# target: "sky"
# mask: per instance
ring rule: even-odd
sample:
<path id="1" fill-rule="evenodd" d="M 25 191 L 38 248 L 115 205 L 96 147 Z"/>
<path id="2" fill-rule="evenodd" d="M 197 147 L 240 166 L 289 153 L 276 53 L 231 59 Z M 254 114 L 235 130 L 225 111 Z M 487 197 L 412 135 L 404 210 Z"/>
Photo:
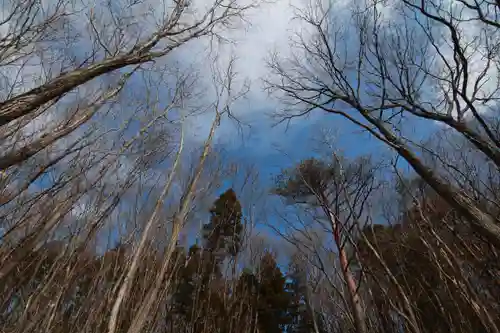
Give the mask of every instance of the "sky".
<path id="1" fill-rule="evenodd" d="M 270 73 L 265 61 L 274 52 L 283 58 L 290 57 L 292 50 L 289 46 L 290 40 L 296 33 L 303 32 L 305 26 L 298 21 L 293 19 L 295 11 L 309 4 L 306 0 L 276 0 L 264 3 L 258 8 L 249 11 L 244 25 L 226 34 L 233 43 L 225 44 L 216 50 L 222 67 L 232 55 L 236 57 L 235 68 L 237 75 L 236 83 L 249 82 L 250 88 L 244 99 L 238 101 L 232 108 L 236 117 L 246 125 L 240 133 L 234 122 L 224 119 L 216 135 L 215 146 L 225 151 L 227 158 L 241 165 L 255 166 L 262 189 L 272 186 L 274 177 L 284 168 L 289 167 L 303 159 L 320 154 L 319 150 L 325 147 L 319 142 L 325 138 L 337 149 L 341 149 L 350 157 L 365 153 L 382 154 L 381 145 L 367 135 L 359 134 L 359 130 L 344 119 L 316 112 L 305 118 L 292 122 L 289 127 L 283 125 L 275 126 L 275 120 L 270 116 L 281 107 L 278 101 L 269 96 L 263 89 L 262 79 Z M 189 42 L 169 55 L 155 66 L 174 64 L 184 68 L 194 68 L 200 75 L 199 80 L 203 85 L 210 87 L 212 64 L 208 40 L 204 39 Z M 189 118 L 186 132 L 187 140 L 192 148 L 202 144 L 208 133 L 213 117 L 213 111 Z M 92 7 L 92 1 L 82 2 L 76 8 L 86 20 L 75 20 L 73 30 L 85 32 L 88 27 L 84 24 L 89 18 L 101 16 L 106 20 L 106 11 L 99 11 L 99 5 Z M 146 90 L 140 75 L 134 77 L 119 106 L 122 115 L 135 98 L 139 99 L 145 95 Z M 78 57 L 83 58 L 91 44 L 84 37 L 73 48 Z M 170 93 L 168 82 L 164 82 L 159 79 L 146 86 L 156 88 L 163 95 Z M 340 16 L 349 2 L 337 1 L 335 13 Z M 121 119 L 114 118 L 103 121 L 113 129 Z M 145 1 L 151 5 L 157 5 L 155 13 L 161 13 L 161 1 Z M 206 1 L 196 0 L 194 6 L 204 6 Z M 139 7 L 133 14 L 138 16 L 141 9 L 146 13 L 148 9 Z M 140 33 L 147 35 L 149 26 L 143 26 Z M 99 89 L 99 81 L 90 85 L 90 89 Z M 134 133 L 139 128 L 132 124 L 130 133 Z M 40 122 L 47 123 L 52 118 L 44 117 Z M 28 89 L 31 85 L 24 85 L 24 89 Z M 157 170 L 160 175 L 165 170 Z M 207 99 L 213 98 L 208 94 Z"/>
<path id="2" fill-rule="evenodd" d="M 355 157 L 360 154 L 375 153 L 382 153 L 381 145 L 367 135 L 359 133 L 359 129 L 340 117 L 333 117 L 318 112 L 292 122 L 289 126 L 282 124 L 276 126 L 276 120 L 272 118 L 273 113 L 280 108 L 279 103 L 264 91 L 262 81 L 270 72 L 265 63 L 272 51 L 285 58 L 290 55 L 289 42 L 294 33 L 304 28 L 298 21 L 293 21 L 294 8 L 300 8 L 308 2 L 301 0 L 279 0 L 272 3 L 265 4 L 258 10 L 249 15 L 250 26 L 244 31 L 239 31 L 231 36 L 235 41 L 235 45 L 225 48 L 223 55 L 235 54 L 237 58 L 236 69 L 239 77 L 248 79 L 251 84 L 248 95 L 234 106 L 234 114 L 246 125 L 239 129 L 233 121 L 223 121 L 217 133 L 214 147 L 225 151 L 228 162 L 233 161 L 243 166 L 254 166 L 258 173 L 259 188 L 266 196 L 263 202 L 256 202 L 261 208 L 266 210 L 265 214 L 256 217 L 257 228 L 253 232 L 258 233 L 267 240 L 268 246 L 274 244 L 277 255 L 284 255 L 283 243 L 277 242 L 278 238 L 264 225 L 268 223 L 279 226 L 279 218 L 270 206 L 280 204 L 278 198 L 267 197 L 268 191 L 274 183 L 274 177 L 278 175 L 282 169 L 290 167 L 303 159 L 322 155 L 329 150 L 322 141 L 326 139 L 328 143 L 344 151 L 347 156 Z M 189 135 L 191 140 L 202 143 L 212 122 L 213 112 L 190 120 L 191 133 Z M 198 46 L 181 49 L 178 58 L 189 59 L 201 67 L 201 72 L 210 72 L 210 66 L 204 61 L 199 61 L 197 57 L 206 57 L 202 49 L 195 58 L 185 55 L 196 53 Z M 227 182 L 228 187 L 242 182 L 241 178 Z M 193 243 L 194 233 L 186 240 Z"/>
<path id="3" fill-rule="evenodd" d="M 301 118 L 292 122 L 288 128 L 284 125 L 275 126 L 275 120 L 270 116 L 282 106 L 264 90 L 262 81 L 269 73 L 265 60 L 275 51 L 282 59 L 291 56 L 293 51 L 289 44 L 292 37 L 298 32 L 302 32 L 307 28 L 298 21 L 293 19 L 295 10 L 309 5 L 308 0 L 275 0 L 262 3 L 259 8 L 250 11 L 243 26 L 226 34 L 232 42 L 217 50 L 222 64 L 232 56 L 236 56 L 237 85 L 245 81 L 250 82 L 250 88 L 244 99 L 240 100 L 232 106 L 235 116 L 248 125 L 240 133 L 234 122 L 224 119 L 216 134 L 215 147 L 225 151 L 228 160 L 257 167 L 259 182 L 264 188 L 272 185 L 272 179 L 283 168 L 289 167 L 302 159 L 320 155 L 334 148 L 340 150 L 350 158 L 363 154 L 371 154 L 378 158 L 388 151 L 373 138 L 365 134 L 359 133 L 359 129 L 341 117 L 314 112 L 307 118 Z M 210 88 L 210 78 L 213 62 L 209 56 L 209 45 L 207 39 L 192 41 L 168 55 L 166 62 L 158 62 L 155 66 L 178 64 L 185 68 L 194 67 L 200 75 L 200 82 Z M 213 118 L 213 113 L 207 113 L 189 118 L 186 132 L 187 140 L 192 147 L 200 146 L 206 137 Z M 74 2 L 75 9 L 82 15 L 82 20 L 74 20 L 71 28 L 85 36 L 89 15 L 106 15 L 96 9 L 103 1 L 83 0 Z M 126 92 L 120 108 L 127 109 L 131 100 L 144 94 L 140 87 L 138 75 L 136 84 L 132 84 Z M 348 16 L 348 6 L 354 2 L 343 0 L 334 1 L 334 14 L 339 23 Z M 147 13 L 151 7 L 156 14 L 161 13 L 163 0 L 146 0 L 143 6 L 131 15 L 141 15 Z M 418 123 L 413 124 L 413 136 L 424 137 L 435 129 L 427 123 L 423 126 Z M 84 37 L 72 50 L 78 57 L 83 58 L 90 44 Z M 477 72 L 484 67 L 484 61 L 474 53 L 472 72 Z M 395 1 L 386 1 L 386 6 L 381 9 L 385 18 L 391 17 Z M 485 91 L 497 85 L 495 68 L 485 87 Z M 44 72 L 34 66 L 29 66 L 24 70 L 24 76 L 33 78 L 32 72 Z M 145 25 L 137 28 L 135 33 L 146 35 L 152 31 L 151 26 Z M 25 80 L 22 89 L 29 89 L 37 80 Z M 150 86 L 169 85 L 157 78 Z M 207 0 L 194 0 L 194 7 L 205 5 Z M 469 38 L 473 38 L 477 31 L 472 28 L 467 30 Z M 85 89 L 99 89 L 99 82 L 91 85 Z M 448 45 L 442 45 L 446 56 L 450 56 Z M 319 0 L 315 3 L 327 4 L 326 0 Z M 48 122 L 53 118 L 43 118 L 42 122 Z M 0 26 L 0 33 L 9 27 Z M 168 89 L 165 88 L 159 92 L 165 95 Z M 42 1 L 50 6 L 51 0 Z M 31 61 L 36 64 L 38 55 Z M 108 123 L 112 128 L 117 123 Z M 328 148 L 324 141 L 332 146 Z"/>
<path id="4" fill-rule="evenodd" d="M 235 114 L 253 126 L 245 132 L 245 136 L 238 141 L 224 140 L 224 136 L 234 138 L 235 126 L 229 122 L 225 122 L 219 132 L 218 140 L 242 160 L 258 161 L 264 173 L 276 169 L 277 165 L 287 164 L 286 160 L 295 161 L 313 155 L 315 143 L 326 131 L 330 141 L 335 141 L 335 147 L 344 151 L 347 155 L 354 156 L 367 153 L 381 154 L 382 146 L 367 135 L 360 135 L 359 129 L 340 117 L 325 114 L 318 111 L 313 112 L 309 118 L 301 118 L 293 122 L 287 131 L 284 125 L 273 127 L 274 121 L 268 116 L 280 108 L 279 103 L 262 90 L 262 80 L 270 73 L 265 63 L 271 52 L 275 52 L 282 58 L 286 58 L 294 51 L 289 45 L 290 39 L 296 33 L 305 29 L 304 25 L 293 19 L 295 10 L 304 8 L 312 3 L 306 0 L 278 0 L 264 5 L 249 15 L 250 26 L 245 30 L 239 30 L 231 36 L 236 41 L 235 46 L 227 48 L 223 53 L 235 53 L 238 58 L 237 66 L 238 74 L 251 81 L 251 88 L 245 101 L 237 105 Z M 471 86 L 486 66 L 486 61 L 480 52 L 466 52 L 471 65 L 469 69 Z M 425 122 L 414 121 L 406 129 L 413 138 L 423 139 L 437 129 Z M 485 41 L 474 23 L 466 22 L 460 27 L 464 27 L 464 40 L 471 40 L 474 45 L 479 45 Z M 492 66 L 487 71 L 488 79 L 483 82 L 481 89 L 484 95 L 491 93 L 498 85 L 498 70 Z M 204 139 L 212 114 L 195 118 L 195 125 L 198 130 L 191 134 L 200 140 Z M 338 21 L 347 15 L 351 1 L 331 1 L 335 9 L 332 13 Z M 438 42 L 445 59 L 452 59 L 452 53 L 448 33 L 443 31 Z M 386 1 L 380 9 L 385 19 L 390 19 L 395 11 L 397 1 Z M 432 103 L 442 96 L 439 91 L 430 91 L 426 98 Z M 453 1 L 445 0 L 442 3 L 445 9 L 459 10 Z M 463 11 L 460 15 L 465 18 L 470 17 L 470 13 Z M 437 68 L 444 67 L 439 58 L 436 62 Z M 208 67 L 203 67 L 207 63 L 202 61 L 203 72 L 208 72 Z M 192 47 L 185 47 L 184 52 L 191 52 Z M 317 3 L 329 3 L 326 1 L 318 1 Z"/>
<path id="5" fill-rule="evenodd" d="M 217 138 L 217 144 L 225 149 L 231 158 L 241 163 L 256 165 L 263 185 L 272 186 L 274 177 L 284 168 L 290 167 L 302 159 L 320 155 L 335 148 L 341 151 L 348 157 L 355 157 L 367 153 L 377 158 L 388 155 L 388 149 L 366 133 L 361 134 L 359 129 L 343 118 L 322 113 L 320 111 L 314 112 L 307 118 L 301 118 L 293 122 L 288 129 L 283 125 L 273 127 L 274 121 L 268 116 L 281 106 L 262 89 L 261 81 L 269 72 L 265 60 L 274 51 L 282 58 L 287 58 L 294 51 L 289 46 L 290 38 L 297 32 L 306 28 L 293 19 L 293 7 L 302 8 L 308 3 L 304 0 L 278 1 L 265 5 L 249 18 L 252 24 L 245 32 L 239 31 L 234 37 L 237 42 L 233 48 L 227 48 L 236 53 L 238 60 L 238 73 L 251 81 L 252 87 L 246 100 L 238 105 L 237 115 L 251 124 L 251 128 L 244 131 L 244 135 L 235 140 L 235 126 L 228 122 L 224 123 Z M 427 121 L 412 121 L 406 128 L 407 134 L 416 139 L 424 139 L 438 129 L 440 125 Z M 466 54 L 472 66 L 469 68 L 471 82 L 477 78 L 487 65 L 480 52 Z M 485 80 L 481 89 L 485 95 L 494 91 L 498 85 L 498 70 L 492 67 L 486 71 L 490 79 Z M 471 25 L 465 28 L 463 38 L 470 40 L 478 45 L 484 41 L 482 36 L 478 39 L 479 29 L 472 23 L 463 23 Z M 445 59 L 453 59 L 448 33 L 443 31 L 438 42 Z M 195 120 L 198 130 L 194 136 L 201 139 L 205 137 L 206 128 L 210 122 L 210 116 L 206 117 L 201 116 Z M 347 13 L 348 5 L 353 2 L 336 1 L 334 15 L 340 21 Z M 384 19 L 390 19 L 397 1 L 386 1 L 387 6 L 381 9 Z M 429 88 L 429 94 L 421 97 L 434 104 L 442 98 L 442 94 Z M 444 0 L 444 8 L 453 8 L 453 2 Z M 445 68 L 442 59 L 436 59 L 437 68 Z M 326 138 L 331 147 L 326 147 L 324 143 L 319 142 Z M 268 218 L 272 221 L 280 219 L 272 214 Z M 468 15 L 466 10 L 462 15 Z"/>
<path id="6" fill-rule="evenodd" d="M 249 79 L 250 89 L 244 100 L 239 101 L 233 108 L 234 115 L 249 127 L 244 126 L 243 130 L 239 129 L 234 122 L 226 120 L 218 130 L 216 141 L 230 151 L 234 151 L 234 155 L 243 160 L 254 161 L 265 164 L 265 168 L 271 168 L 276 165 L 281 165 L 286 160 L 296 161 L 313 154 L 312 140 L 320 138 L 322 131 L 326 135 L 332 136 L 334 131 L 338 137 L 337 141 L 350 145 L 350 153 L 356 151 L 367 152 L 372 143 L 367 141 L 367 136 L 359 138 L 355 135 L 349 135 L 357 129 L 340 118 L 334 119 L 319 112 L 313 113 L 307 118 L 302 118 L 292 122 L 288 127 L 284 124 L 276 125 L 276 119 L 272 118 L 273 113 L 281 107 L 278 101 L 264 91 L 262 80 L 270 74 L 266 62 L 273 51 L 281 57 L 287 58 L 292 51 L 289 45 L 291 36 L 306 28 L 298 21 L 293 19 L 295 9 L 305 7 L 307 0 L 279 0 L 262 4 L 259 9 L 251 11 L 248 16 L 249 25 L 229 35 L 235 41 L 234 45 L 226 47 L 221 52 L 223 57 L 233 54 L 237 57 L 236 70 L 240 79 Z M 194 128 L 189 135 L 201 142 L 205 139 L 213 117 L 213 112 L 192 119 Z M 201 67 L 201 72 L 208 73 L 210 68 L 206 61 L 198 61 L 198 57 L 204 58 L 206 54 L 201 50 L 195 57 L 185 57 L 205 44 L 201 42 L 194 46 L 189 45 L 179 52 L 179 58 L 187 59 Z M 363 144 L 351 145 L 351 139 L 359 139 Z M 344 1 L 338 1 L 340 11 Z M 237 134 L 238 140 L 233 139 Z M 224 139 L 231 136 L 231 140 Z"/>

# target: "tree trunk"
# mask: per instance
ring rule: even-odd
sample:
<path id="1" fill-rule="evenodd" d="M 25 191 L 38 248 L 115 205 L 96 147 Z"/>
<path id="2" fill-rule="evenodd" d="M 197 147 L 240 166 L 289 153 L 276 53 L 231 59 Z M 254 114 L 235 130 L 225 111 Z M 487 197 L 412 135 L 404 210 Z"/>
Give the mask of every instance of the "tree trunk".
<path id="1" fill-rule="evenodd" d="M 100 63 L 91 65 L 86 68 L 74 70 L 68 73 L 64 73 L 44 84 L 25 93 L 10 99 L 0 104 L 0 126 L 5 125 L 16 119 L 26 115 L 48 102 L 71 91 L 73 89 L 102 75 L 127 66 L 141 63 L 150 60 L 151 56 L 139 54 L 140 55 L 125 55 L 107 60 Z"/>
<path id="2" fill-rule="evenodd" d="M 353 313 L 356 332 L 361 333 L 367 333 L 367 329 L 364 310 L 361 304 L 361 300 L 357 290 L 357 286 L 351 271 L 348 264 L 348 261 L 345 249 L 341 248 L 339 254 L 339 258 L 343 276 L 347 286 L 350 301 Z"/>
<path id="3" fill-rule="evenodd" d="M 453 208 L 457 210 L 462 215 L 468 219 L 475 230 L 489 241 L 491 244 L 500 249 L 500 227 L 495 218 L 486 212 L 482 211 L 473 201 L 442 180 L 429 168 L 397 137 L 379 121 L 375 119 L 364 110 L 358 108 L 363 117 L 376 127 L 382 134 L 393 146 L 400 156 L 404 158 L 421 178 Z"/>

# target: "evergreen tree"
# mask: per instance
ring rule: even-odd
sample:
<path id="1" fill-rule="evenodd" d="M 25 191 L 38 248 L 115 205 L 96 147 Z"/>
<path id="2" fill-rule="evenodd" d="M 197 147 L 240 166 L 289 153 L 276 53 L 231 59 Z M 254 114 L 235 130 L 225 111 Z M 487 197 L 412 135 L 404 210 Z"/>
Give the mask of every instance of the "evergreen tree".
<path id="1" fill-rule="evenodd" d="M 292 302 L 291 296 L 286 289 L 286 277 L 283 275 L 274 258 L 270 253 L 266 253 L 262 258 L 260 263 L 259 282 L 259 291 L 257 307 L 258 315 L 258 324 L 261 332 L 272 333 L 280 333 L 284 331 L 287 326 L 291 323 L 290 310 Z"/>
<path id="2" fill-rule="evenodd" d="M 195 244 L 189 249 L 185 265 L 179 269 L 176 290 L 174 294 L 174 301 L 177 312 L 195 331 L 199 331 L 208 326 L 215 325 L 221 332 L 226 323 L 219 323 L 220 319 L 225 317 L 225 310 L 223 305 L 220 285 L 224 285 L 220 265 L 227 256 L 234 256 L 239 252 L 241 240 L 242 224 L 242 209 L 234 191 L 230 188 L 216 200 L 210 210 L 210 222 L 204 225 L 203 229 L 204 247 L 202 248 Z"/>
<path id="3" fill-rule="evenodd" d="M 200 247 L 195 244 L 190 247 L 184 265 L 179 268 L 176 279 L 177 283 L 175 291 L 173 295 L 176 313 L 182 320 L 184 326 L 190 327 L 196 332 L 201 331 L 206 321 L 214 322 L 219 317 L 224 316 L 221 300 L 218 289 L 213 287 L 222 277 L 218 267 L 213 260 L 211 253 L 203 251 Z"/>
<path id="4" fill-rule="evenodd" d="M 210 210 L 211 215 L 209 224 L 204 225 L 204 232 L 205 248 L 214 254 L 219 260 L 223 260 L 227 255 L 234 256 L 239 252 L 241 244 L 241 234 L 243 229 L 242 220 L 242 207 L 234 191 L 231 188 L 219 196 Z"/>
<path id="5" fill-rule="evenodd" d="M 292 255 L 289 267 L 287 289 L 291 297 L 290 314 L 291 322 L 286 332 L 291 333 L 327 332 L 326 327 L 325 329 L 322 317 L 318 311 L 311 306 L 312 302 L 311 295 L 314 293 L 307 290 L 307 278 L 306 269 L 304 263 L 299 260 L 297 255 Z"/>
<path id="6" fill-rule="evenodd" d="M 236 286 L 232 295 L 233 299 L 230 318 L 233 322 L 232 327 L 234 332 L 242 332 L 246 331 L 251 332 L 255 332 L 255 328 L 257 316 L 257 306 L 259 282 L 252 270 L 248 269 L 244 269 L 240 275 L 236 284 Z"/>
<path id="7" fill-rule="evenodd" d="M 306 288 L 307 278 L 305 273 L 297 262 L 294 262 L 292 257 L 292 261 L 290 265 L 290 272 L 288 277 L 289 281 L 287 287 L 291 296 L 291 314 L 292 322 L 288 331 L 295 333 L 304 333 L 313 331 L 314 329 L 313 321 L 309 309 L 308 303 L 309 301 Z"/>

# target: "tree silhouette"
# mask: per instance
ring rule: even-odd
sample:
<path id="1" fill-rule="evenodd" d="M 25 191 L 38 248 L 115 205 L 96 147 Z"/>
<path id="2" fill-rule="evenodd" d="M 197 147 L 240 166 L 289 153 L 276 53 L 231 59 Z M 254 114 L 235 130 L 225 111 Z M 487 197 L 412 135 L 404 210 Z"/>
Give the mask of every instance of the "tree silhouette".
<path id="1" fill-rule="evenodd" d="M 286 289 L 286 278 L 281 271 L 277 264 L 273 255 L 269 253 L 265 253 L 261 259 L 259 274 L 259 291 L 257 307 L 258 315 L 258 325 L 261 332 L 278 333 L 283 332 L 285 327 L 291 323 L 290 312 L 291 300 L 291 296 Z"/>
<path id="2" fill-rule="evenodd" d="M 185 259 L 185 265 L 178 270 L 174 295 L 175 311 L 188 325 L 197 332 L 201 332 L 208 327 L 215 327 L 222 331 L 230 325 L 222 319 L 226 317 L 226 311 L 223 301 L 220 287 L 224 285 L 225 281 L 222 275 L 220 266 L 225 257 L 236 256 L 240 249 L 241 243 L 242 221 L 242 209 L 234 191 L 230 188 L 216 199 L 210 210 L 210 222 L 203 226 L 204 247 L 200 247 L 195 244 L 191 246 Z"/>
<path id="3" fill-rule="evenodd" d="M 241 234 L 243 229 L 242 220 L 242 207 L 233 189 L 228 189 L 215 201 L 210 211 L 211 216 L 209 223 L 204 225 L 203 230 L 206 249 L 211 252 L 220 260 L 228 255 L 234 257 L 239 252 L 241 244 Z"/>
<path id="4" fill-rule="evenodd" d="M 326 328 L 323 328 L 323 323 L 322 319 L 315 309 L 311 305 L 312 300 L 307 289 L 307 276 L 303 266 L 294 260 L 296 257 L 292 255 L 291 262 L 289 269 L 287 288 L 291 296 L 290 317 L 292 321 L 288 328 L 287 332 L 293 333 L 326 332 Z"/>
<path id="5" fill-rule="evenodd" d="M 375 225 L 367 227 L 363 230 L 364 237 L 357 247 L 360 260 L 367 272 L 367 282 L 371 291 L 373 305 L 379 313 L 378 319 L 385 332 L 400 332 L 400 324 L 406 325 L 406 320 L 393 314 L 398 311 L 404 312 L 401 308 L 401 293 L 397 288 L 398 284 L 412 304 L 422 332 L 448 332 L 452 329 L 457 332 L 483 332 L 496 331 L 499 320 L 490 309 L 498 308 L 498 301 L 491 298 L 495 289 L 495 281 L 488 279 L 479 272 L 484 271 L 483 258 L 474 254 L 469 250 L 480 248 L 482 241 L 474 236 L 469 225 L 439 197 L 423 191 L 418 203 L 401 214 L 400 223 L 393 225 Z M 384 267 L 385 264 L 395 281 L 391 281 Z M 460 237 L 467 237 L 467 243 L 460 243 Z M 368 243 L 373 245 L 375 252 L 369 248 Z"/>
<path id="6" fill-rule="evenodd" d="M 285 198 L 289 204 L 305 204 L 311 207 L 319 209 L 323 214 L 322 218 L 327 223 L 321 223 L 321 227 L 329 232 L 335 244 L 342 275 L 347 287 L 347 295 L 357 332 L 367 333 L 365 314 L 358 291 L 358 281 L 356 281 L 350 265 L 347 251 L 361 219 L 365 213 L 365 207 L 368 199 L 376 187 L 374 169 L 368 158 L 360 158 L 354 161 L 349 161 L 336 154 L 331 161 L 314 159 L 306 159 L 290 169 L 284 170 L 277 179 L 275 193 Z"/>

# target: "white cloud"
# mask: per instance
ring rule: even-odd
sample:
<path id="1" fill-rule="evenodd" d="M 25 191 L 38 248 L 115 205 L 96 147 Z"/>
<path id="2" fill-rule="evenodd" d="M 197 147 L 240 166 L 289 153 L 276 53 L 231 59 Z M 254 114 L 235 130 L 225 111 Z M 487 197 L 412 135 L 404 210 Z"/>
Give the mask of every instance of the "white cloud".
<path id="1" fill-rule="evenodd" d="M 294 31 L 294 25 L 291 21 L 293 14 L 293 8 L 290 6 L 300 6 L 302 2 L 295 0 L 280 0 L 275 3 L 269 4 L 263 4 L 261 8 L 256 12 L 252 13 L 249 18 L 252 25 L 246 32 L 240 32 L 240 36 L 236 36 L 236 55 L 240 58 L 239 69 L 242 75 L 256 82 L 260 79 L 265 76 L 268 71 L 265 65 L 264 60 L 271 52 L 275 50 L 285 57 L 290 51 L 288 47 L 289 39 Z M 295 21 L 295 30 L 300 28 Z"/>
<path id="2" fill-rule="evenodd" d="M 239 102 L 233 109 L 236 115 L 241 115 L 246 118 L 253 113 L 266 111 L 276 106 L 275 101 L 268 99 L 266 93 L 262 92 L 260 79 L 268 73 L 264 59 L 274 50 L 285 58 L 290 54 L 289 40 L 293 33 L 302 29 L 301 25 L 296 21 L 292 21 L 294 7 L 301 8 L 307 3 L 303 0 L 278 0 L 271 3 L 264 3 L 258 8 L 250 10 L 246 18 L 250 24 L 242 29 L 235 29 L 225 35 L 235 43 L 228 45 L 224 45 L 219 50 L 221 59 L 227 60 L 232 53 L 238 57 L 236 68 L 240 84 L 245 79 L 251 80 L 251 90 L 247 96 L 247 100 Z M 5 86 L 12 84 L 17 76 L 23 79 L 17 79 L 17 93 L 30 89 L 43 82 L 50 76 L 57 75 L 59 63 L 55 61 L 48 64 L 46 58 L 53 59 L 56 55 L 56 47 L 33 55 L 30 59 L 30 66 L 26 66 L 20 70 L 20 64 L 15 64 L 10 68 L 3 67 L 1 70 L 4 77 L 9 78 L 9 82 L 5 82 Z M 91 9 L 97 15 L 99 9 L 93 0 L 85 0 L 65 9 L 79 13 L 69 17 L 71 25 L 67 27 L 74 30 L 70 35 L 80 35 L 74 44 L 68 46 L 68 53 L 83 52 L 91 45 L 92 38 L 89 33 L 88 18 Z M 205 38 L 193 41 L 166 57 L 166 61 L 171 61 L 172 57 L 186 65 L 195 63 L 206 86 L 210 85 L 211 73 L 210 63 L 207 59 L 209 40 Z M 198 143 L 205 140 L 213 118 L 213 112 L 190 119 L 187 133 L 188 137 Z M 134 7 L 134 14 L 138 17 L 137 21 L 152 23 L 152 19 L 160 14 L 166 2 L 153 0 L 143 2 L 149 6 L 143 5 Z M 57 113 L 49 112 L 40 117 L 24 129 L 27 135 L 47 128 L 43 125 L 56 123 Z M 77 99 L 102 86 L 102 82 L 96 80 L 78 89 L 77 93 L 71 95 L 71 100 Z M 234 128 L 225 121 L 219 133 L 226 134 Z M 112 20 L 109 14 L 101 10 L 102 18 L 98 23 L 102 24 Z M 199 10 L 196 5 L 205 5 L 211 2 L 196 0 L 194 11 Z M 151 30 L 152 26 L 147 25 L 139 32 L 144 35 Z M 155 8 L 154 15 L 147 17 L 149 8 Z M 44 6 L 50 7 L 54 0 L 44 1 Z M 131 36 L 135 28 L 131 27 Z M 259 117 L 261 122 L 264 117 Z M 17 75 L 19 69 L 21 73 Z"/>
<path id="3" fill-rule="evenodd" d="M 243 29 L 234 30 L 226 35 L 233 43 L 220 46 L 216 51 L 223 69 L 230 56 L 236 56 L 237 60 L 235 67 L 238 77 L 235 90 L 236 92 L 246 79 L 250 84 L 250 89 L 244 99 L 238 101 L 232 108 L 235 115 L 245 120 L 252 119 L 264 120 L 261 113 L 276 108 L 276 101 L 269 99 L 266 92 L 262 88 L 262 80 L 269 72 L 265 60 L 274 52 L 278 53 L 281 57 L 286 58 L 291 54 L 292 50 L 289 45 L 291 36 L 305 27 L 297 20 L 292 21 L 296 8 L 304 8 L 306 1 L 302 0 L 278 0 L 271 3 L 263 3 L 257 8 L 251 10 L 247 13 L 246 20 L 250 23 Z M 178 57 L 189 62 L 194 62 L 202 75 L 202 83 L 211 89 L 211 61 L 207 61 L 210 51 L 208 40 L 200 40 L 181 50 Z M 214 112 L 208 112 L 188 121 L 190 130 L 189 137 L 196 142 L 202 142 L 206 138 L 214 117 Z M 217 137 L 224 136 L 235 130 L 234 123 L 223 121 L 221 127 L 217 132 Z M 209 94 L 206 101 L 209 102 L 213 95 Z"/>

